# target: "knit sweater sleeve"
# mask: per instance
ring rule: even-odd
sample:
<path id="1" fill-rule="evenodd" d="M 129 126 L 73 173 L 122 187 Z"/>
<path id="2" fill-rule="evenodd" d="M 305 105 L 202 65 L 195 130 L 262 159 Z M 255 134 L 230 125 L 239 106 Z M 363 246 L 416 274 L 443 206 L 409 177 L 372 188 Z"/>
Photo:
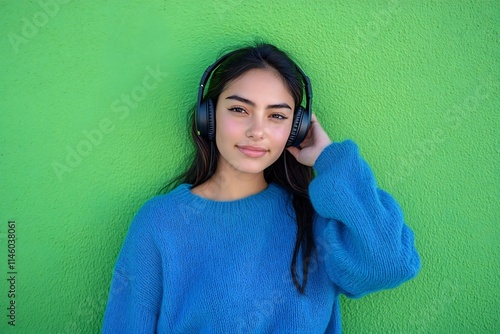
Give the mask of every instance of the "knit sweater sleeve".
<path id="1" fill-rule="evenodd" d="M 161 305 L 162 287 L 162 267 L 160 254 L 154 231 L 154 223 L 158 216 L 152 199 L 140 209 L 131 224 L 114 268 L 110 291 L 103 324 L 102 333 L 155 333 L 158 314 Z"/>
<path id="2" fill-rule="evenodd" d="M 316 177 L 310 184 L 309 191 L 312 203 L 318 215 L 317 246 L 323 248 L 325 265 L 329 277 L 342 293 L 352 298 L 358 298 L 368 293 L 397 286 L 415 276 L 420 268 L 420 258 L 414 246 L 414 234 L 404 222 L 402 212 L 396 201 L 386 192 L 378 188 L 373 174 L 367 163 L 363 160 L 355 143 L 348 140 L 343 142 L 330 144 L 318 158 L 314 166 Z"/>

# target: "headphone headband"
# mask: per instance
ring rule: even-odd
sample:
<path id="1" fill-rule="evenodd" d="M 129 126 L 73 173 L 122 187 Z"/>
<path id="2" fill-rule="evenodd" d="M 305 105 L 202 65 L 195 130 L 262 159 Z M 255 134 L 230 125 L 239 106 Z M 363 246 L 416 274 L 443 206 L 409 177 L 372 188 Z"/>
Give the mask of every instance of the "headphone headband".
<path id="1" fill-rule="evenodd" d="M 208 82 L 209 78 L 212 73 L 224 60 L 228 58 L 231 53 L 230 53 L 221 57 L 215 61 L 212 65 L 208 66 L 204 72 L 200 81 L 198 93 L 197 106 L 198 110 L 200 109 L 201 103 L 203 99 L 204 88 Z M 198 131 L 198 135 L 199 133 L 201 131 Z M 198 127 L 197 125 L 197 129 L 199 129 Z"/>

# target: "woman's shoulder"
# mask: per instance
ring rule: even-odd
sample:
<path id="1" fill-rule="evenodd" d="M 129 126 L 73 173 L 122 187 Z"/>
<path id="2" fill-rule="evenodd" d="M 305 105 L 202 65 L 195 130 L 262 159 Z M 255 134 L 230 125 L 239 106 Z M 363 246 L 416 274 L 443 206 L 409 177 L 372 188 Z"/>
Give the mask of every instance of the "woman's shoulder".
<path id="1" fill-rule="evenodd" d="M 141 221 L 154 222 L 163 221 L 169 217 L 173 217 L 179 210 L 179 206 L 183 203 L 189 202 L 189 197 L 192 196 L 189 184 L 182 184 L 165 194 L 157 195 L 147 200 L 140 208 L 134 217 L 134 221 Z"/>
<path id="2" fill-rule="evenodd" d="M 192 195 L 190 188 L 191 188 L 191 185 L 184 183 L 175 187 L 175 188 L 164 194 L 155 195 L 151 198 L 145 202 L 141 208 L 146 208 L 151 209 L 161 207 L 166 205 L 167 206 L 174 202 L 189 200 Z"/>

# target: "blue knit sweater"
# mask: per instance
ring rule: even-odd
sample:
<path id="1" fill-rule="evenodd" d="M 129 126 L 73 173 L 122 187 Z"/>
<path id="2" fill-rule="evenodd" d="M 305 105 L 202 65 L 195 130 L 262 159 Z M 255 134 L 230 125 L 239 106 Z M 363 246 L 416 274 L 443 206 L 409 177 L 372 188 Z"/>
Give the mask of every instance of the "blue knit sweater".
<path id="1" fill-rule="evenodd" d="M 331 144 L 321 153 L 314 167 L 317 175 L 308 188 L 315 212 L 314 228 L 317 256 L 311 258 L 309 279 L 305 295 L 299 294 L 291 279 L 290 266 L 296 235 L 293 206 L 286 190 L 272 183 L 262 192 L 239 200 L 224 202 L 208 200 L 192 194 L 189 185 L 183 184 L 165 195 L 158 196 L 148 201 L 137 214 L 132 223 L 114 269 L 112 283 L 102 333 L 341 333 L 339 294 L 355 297 L 383 289 L 392 288 L 414 277 L 420 269 L 420 260 L 414 245 L 413 233 L 404 223 L 402 213 L 396 201 L 387 193 L 377 188 L 372 172 L 360 155 L 353 141 Z"/>

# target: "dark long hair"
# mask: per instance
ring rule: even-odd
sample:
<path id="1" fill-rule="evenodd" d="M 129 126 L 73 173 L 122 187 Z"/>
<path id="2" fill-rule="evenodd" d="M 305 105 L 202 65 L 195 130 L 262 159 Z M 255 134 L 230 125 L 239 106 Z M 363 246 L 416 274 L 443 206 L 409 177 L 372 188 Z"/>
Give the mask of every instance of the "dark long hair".
<path id="1" fill-rule="evenodd" d="M 290 154 L 285 149 L 280 157 L 270 166 L 263 171 L 266 182 L 278 184 L 290 192 L 297 225 L 297 234 L 290 268 L 292 279 L 296 287 L 301 294 L 305 293 L 305 289 L 308 279 L 309 260 L 315 248 L 312 228 L 314 211 L 308 193 L 308 187 L 313 177 L 312 168 L 301 164 Z M 219 96 L 229 83 L 252 69 L 272 69 L 279 73 L 284 83 L 293 97 L 296 109 L 302 104 L 304 86 L 303 80 L 295 64 L 285 52 L 270 44 L 258 43 L 256 45 L 242 48 L 230 52 L 227 57 L 212 74 L 207 92 L 204 98 L 213 100 L 215 108 Z M 215 144 L 197 134 L 194 114 L 196 110 L 196 105 L 191 114 L 191 133 L 195 146 L 194 158 L 191 165 L 187 171 L 163 188 L 162 193 L 181 183 L 191 184 L 193 188 L 205 182 L 211 178 L 217 168 L 219 153 Z M 302 282 L 299 281 L 298 267 L 302 267 Z M 299 260 L 299 252 L 302 248 L 302 258 Z M 301 266 L 297 266 L 298 261 L 301 261 Z"/>

